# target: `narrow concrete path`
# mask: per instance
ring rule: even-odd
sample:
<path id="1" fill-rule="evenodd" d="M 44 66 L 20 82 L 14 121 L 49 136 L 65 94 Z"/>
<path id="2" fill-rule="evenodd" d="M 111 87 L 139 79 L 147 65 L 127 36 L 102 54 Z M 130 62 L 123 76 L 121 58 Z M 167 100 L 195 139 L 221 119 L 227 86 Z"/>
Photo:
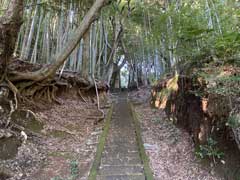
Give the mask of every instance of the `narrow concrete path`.
<path id="1" fill-rule="evenodd" d="M 97 180 L 145 180 L 144 171 L 140 156 L 138 149 L 134 124 L 129 107 L 128 107 L 126 94 L 121 94 L 118 99 L 116 103 L 114 104 L 111 125 L 107 138 L 105 145 L 104 150 L 101 161 L 101 164 L 98 171 Z"/>

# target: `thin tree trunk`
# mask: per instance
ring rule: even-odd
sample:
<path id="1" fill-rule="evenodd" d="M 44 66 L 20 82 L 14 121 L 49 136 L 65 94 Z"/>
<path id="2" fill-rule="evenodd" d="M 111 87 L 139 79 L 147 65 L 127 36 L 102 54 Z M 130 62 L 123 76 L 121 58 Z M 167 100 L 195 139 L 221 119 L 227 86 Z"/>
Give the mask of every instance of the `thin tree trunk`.
<path id="1" fill-rule="evenodd" d="M 77 72 L 80 72 L 82 69 L 82 64 L 83 50 L 83 40 L 81 40 L 80 43 L 80 45 L 78 53 L 78 59 Z"/>
<path id="2" fill-rule="evenodd" d="M 39 10 L 38 4 L 35 9 L 34 14 L 32 21 L 31 26 L 28 37 L 26 45 L 24 48 L 23 54 L 22 57 L 24 59 L 28 59 L 29 57 L 29 55 L 31 47 L 33 37 L 35 26 L 36 20 L 37 22 L 38 14 L 38 8 Z M 38 3 L 41 1 L 39 0 L 36 2 Z"/>
<path id="3" fill-rule="evenodd" d="M 58 28 L 59 26 L 57 40 L 56 54 L 60 52 L 62 48 L 63 29 L 63 23 L 64 19 L 63 10 L 63 0 L 62 2 L 61 9 L 61 13 L 59 21 L 59 23 Z"/>
<path id="4" fill-rule="evenodd" d="M 22 44 L 20 58 L 23 59 L 25 53 L 25 49 L 27 42 L 30 29 L 31 19 L 31 18 L 28 18 L 27 22 L 25 24 L 24 22 L 25 28 L 25 30 Z M 32 7 L 30 7 L 29 11 L 30 12 L 29 15 L 28 14 L 26 11 L 26 16 L 29 16 L 31 17 L 32 11 Z"/>
<path id="5" fill-rule="evenodd" d="M 39 20 L 38 25 L 39 23 L 38 28 L 36 38 L 34 47 L 31 60 L 32 63 L 36 63 L 37 57 L 37 49 L 39 41 L 39 37 L 42 24 L 43 14 L 43 9 L 41 9 L 41 13 L 39 14 L 41 14 Z"/>

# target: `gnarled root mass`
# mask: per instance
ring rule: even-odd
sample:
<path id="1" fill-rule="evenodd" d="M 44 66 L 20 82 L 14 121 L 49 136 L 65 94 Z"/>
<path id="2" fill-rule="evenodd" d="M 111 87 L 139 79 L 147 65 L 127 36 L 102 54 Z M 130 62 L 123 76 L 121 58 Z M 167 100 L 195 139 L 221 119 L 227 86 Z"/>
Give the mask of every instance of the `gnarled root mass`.
<path id="1" fill-rule="evenodd" d="M 41 81 L 27 80 L 17 81 L 13 80 L 17 77 L 12 78 L 11 72 L 29 72 L 31 73 L 40 69 L 43 66 L 38 64 L 33 64 L 23 61 L 17 59 L 13 59 L 8 67 L 7 74 L 1 75 L 0 88 L 0 110 L 3 117 L 1 118 L 0 127 L 4 127 L 6 128 L 13 125 L 13 123 L 11 120 L 11 115 L 19 106 L 23 105 L 32 109 L 34 109 L 34 107 L 38 107 L 39 102 L 60 103 L 56 97 L 64 93 L 73 92 L 78 95 L 85 103 L 95 103 L 98 107 L 100 113 L 101 111 L 101 117 L 96 118 L 96 122 L 104 118 L 104 115 L 99 107 L 99 94 L 105 94 L 108 90 L 108 85 L 101 82 L 92 78 L 82 78 L 79 73 L 67 71 L 62 73 L 56 73 L 55 77 L 50 77 Z M 95 99 L 95 97 L 97 97 L 97 103 Z M 23 128 L 19 128 L 20 131 Z"/>
<path id="2" fill-rule="evenodd" d="M 87 92 L 87 91 L 91 92 L 95 92 L 95 82 L 96 80 L 96 85 L 99 92 L 104 92 L 108 91 L 108 86 L 104 83 L 94 79 L 90 77 L 86 78 L 81 77 L 79 73 L 69 71 L 65 71 L 62 73 L 56 73 L 55 77 L 50 77 L 41 81 L 27 80 L 18 81 L 16 76 L 12 76 L 13 73 L 20 72 L 27 72 L 31 73 L 38 70 L 42 68 L 42 65 L 36 64 L 32 64 L 18 59 L 14 59 L 10 65 L 9 64 L 8 74 L 4 77 L 0 83 L 0 87 L 8 87 L 13 93 L 18 95 L 18 96 L 28 100 L 43 99 L 50 101 L 48 102 L 56 101 L 56 97 L 59 92 L 70 89 L 75 88 L 81 91 Z"/>

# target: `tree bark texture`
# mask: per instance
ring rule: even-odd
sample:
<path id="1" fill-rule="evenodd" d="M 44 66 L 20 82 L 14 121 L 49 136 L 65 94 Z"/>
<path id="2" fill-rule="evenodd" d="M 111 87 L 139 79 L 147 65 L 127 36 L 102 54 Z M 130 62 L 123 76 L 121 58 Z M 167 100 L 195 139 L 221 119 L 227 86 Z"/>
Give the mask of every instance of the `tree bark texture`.
<path id="1" fill-rule="evenodd" d="M 21 0 L 12 0 L 9 5 L 9 7 L 6 12 L 0 19 L 0 64 L 2 64 L 2 69 L 5 71 L 7 67 L 8 61 L 9 63 L 10 58 L 14 51 L 18 33 L 20 29 L 22 23 L 23 13 L 23 1 Z"/>

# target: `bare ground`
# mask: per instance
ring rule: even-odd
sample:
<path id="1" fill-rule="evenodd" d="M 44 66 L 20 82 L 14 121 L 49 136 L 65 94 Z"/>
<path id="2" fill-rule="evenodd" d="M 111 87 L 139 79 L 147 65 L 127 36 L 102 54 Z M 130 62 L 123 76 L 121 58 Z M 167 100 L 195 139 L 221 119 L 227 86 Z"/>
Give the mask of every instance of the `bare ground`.
<path id="1" fill-rule="evenodd" d="M 94 124 L 96 118 L 101 117 L 102 113 L 98 111 L 96 105 L 89 103 L 82 102 L 79 98 L 75 98 L 64 97 L 58 100 L 62 103 L 59 105 L 54 104 L 53 106 L 46 104 L 44 110 L 37 111 L 37 115 L 44 124 L 44 128 L 39 135 L 29 136 L 27 141 L 20 147 L 17 155 L 14 159 L 2 161 L 0 161 L 0 167 L 11 176 L 10 180 L 74 180 L 87 179 L 90 168 L 93 161 L 99 137 L 102 131 L 103 123 Z M 0 175 L 0 177 L 4 177 L 6 175 Z"/>

